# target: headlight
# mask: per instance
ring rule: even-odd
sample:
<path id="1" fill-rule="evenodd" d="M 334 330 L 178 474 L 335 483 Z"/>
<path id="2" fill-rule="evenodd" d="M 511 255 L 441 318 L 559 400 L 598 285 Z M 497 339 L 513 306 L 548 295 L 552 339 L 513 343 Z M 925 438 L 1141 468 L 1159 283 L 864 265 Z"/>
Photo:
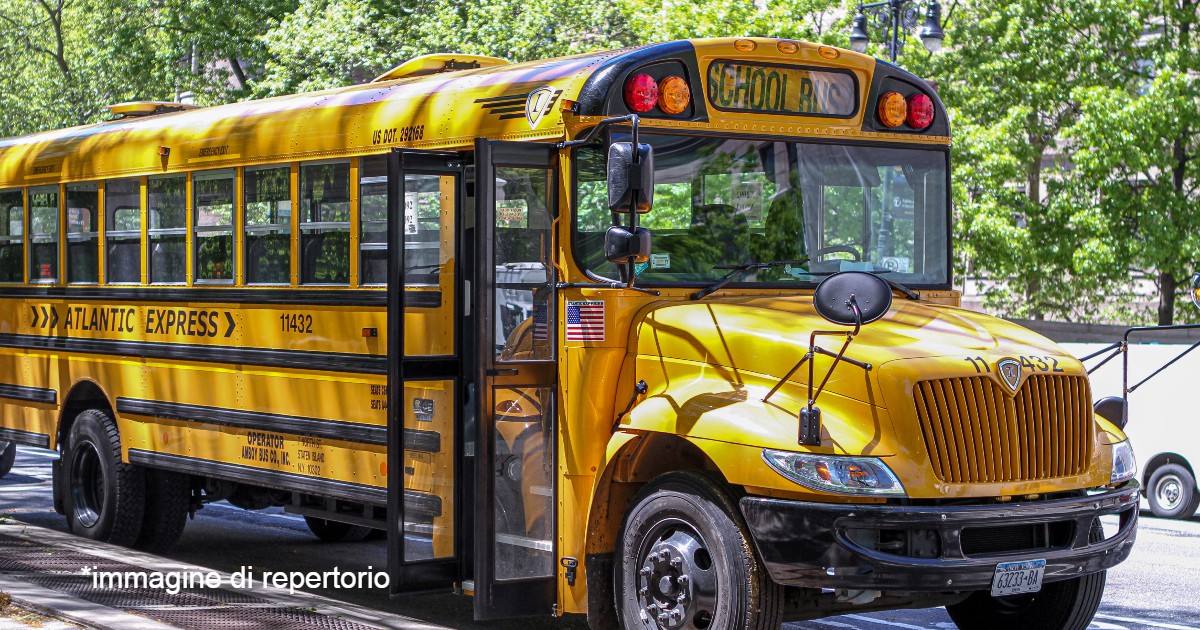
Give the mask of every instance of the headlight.
<path id="1" fill-rule="evenodd" d="M 1113 460 L 1112 471 L 1110 477 L 1110 484 L 1117 484 L 1128 480 L 1134 477 L 1136 469 L 1136 461 L 1132 447 L 1128 439 L 1112 445 Z"/>
<path id="2" fill-rule="evenodd" d="M 764 460 L 775 470 L 787 479 L 813 490 L 844 494 L 865 495 L 907 496 L 901 483 L 890 469 L 878 458 L 811 454 L 765 449 L 763 453 Z"/>

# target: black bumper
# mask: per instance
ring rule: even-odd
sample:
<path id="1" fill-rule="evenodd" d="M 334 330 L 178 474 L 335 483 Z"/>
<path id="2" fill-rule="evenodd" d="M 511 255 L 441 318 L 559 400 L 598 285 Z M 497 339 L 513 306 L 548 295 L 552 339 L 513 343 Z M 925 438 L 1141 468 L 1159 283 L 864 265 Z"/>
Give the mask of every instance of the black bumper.
<path id="1" fill-rule="evenodd" d="M 1046 559 L 1045 583 L 1109 569 L 1128 557 L 1135 539 L 1139 497 L 1137 482 L 1130 482 L 1120 488 L 1082 497 L 1025 503 L 926 507 L 882 505 L 839 505 L 749 497 L 741 498 L 740 505 L 756 547 L 772 578 L 780 584 L 814 588 L 863 589 L 898 591 L 960 591 L 989 589 L 997 563 L 1017 560 Z M 1098 516 L 1120 514 L 1118 532 L 1105 539 L 1095 531 Z M 1026 533 L 1034 545 L 1021 546 Z"/>

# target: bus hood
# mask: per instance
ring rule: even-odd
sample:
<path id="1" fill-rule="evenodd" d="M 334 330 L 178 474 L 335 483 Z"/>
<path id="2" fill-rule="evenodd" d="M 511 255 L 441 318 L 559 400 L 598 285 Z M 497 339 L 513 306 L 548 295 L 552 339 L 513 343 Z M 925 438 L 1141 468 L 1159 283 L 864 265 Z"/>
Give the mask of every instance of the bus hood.
<path id="1" fill-rule="evenodd" d="M 665 431 L 700 438 L 796 450 L 797 413 L 807 399 L 808 365 L 791 372 L 806 354 L 812 330 L 851 330 L 828 323 L 815 312 L 809 295 L 781 297 L 723 298 L 698 301 L 662 303 L 648 310 L 635 328 L 636 378 L 647 382 L 648 392 L 629 416 L 630 428 Z M 872 366 L 869 371 L 844 361 L 835 368 L 818 401 L 830 438 L 820 450 L 877 455 L 893 455 L 898 447 L 884 400 L 900 401 L 885 363 L 905 359 L 927 359 L 919 362 L 904 361 L 906 374 L 915 368 L 932 375 L 973 375 L 986 361 L 993 366 L 998 357 L 1055 357 L 1076 372 L 1079 364 L 1048 339 L 1004 320 L 954 307 L 897 300 L 884 318 L 863 328 L 844 356 Z M 845 338 L 841 336 L 819 336 L 816 345 L 837 353 Z M 829 357 L 817 357 L 815 382 L 819 384 L 833 362 Z M 765 401 L 768 391 L 780 384 L 780 388 Z"/>

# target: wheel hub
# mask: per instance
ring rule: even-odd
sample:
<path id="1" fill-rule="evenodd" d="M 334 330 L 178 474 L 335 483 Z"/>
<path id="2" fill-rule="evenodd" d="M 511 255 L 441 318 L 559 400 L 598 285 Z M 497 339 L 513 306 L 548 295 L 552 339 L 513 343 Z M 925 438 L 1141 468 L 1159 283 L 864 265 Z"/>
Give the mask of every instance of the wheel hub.
<path id="1" fill-rule="evenodd" d="M 685 628 L 707 628 L 713 617 L 716 601 L 716 577 L 709 552 L 698 534 L 689 527 L 672 527 L 662 532 L 657 538 L 653 538 L 648 550 L 643 555 L 637 582 L 642 621 L 654 627 L 670 630 Z"/>
<path id="2" fill-rule="evenodd" d="M 1173 510 L 1180 504 L 1182 497 L 1182 481 L 1174 475 L 1165 475 L 1159 482 L 1155 490 L 1159 504 L 1168 510 Z"/>

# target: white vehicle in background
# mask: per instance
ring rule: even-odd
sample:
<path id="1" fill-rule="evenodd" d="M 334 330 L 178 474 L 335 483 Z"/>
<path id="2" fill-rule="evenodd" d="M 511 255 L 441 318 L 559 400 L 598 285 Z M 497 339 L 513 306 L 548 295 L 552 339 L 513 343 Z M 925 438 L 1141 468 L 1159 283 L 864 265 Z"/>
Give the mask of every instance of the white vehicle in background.
<path id="1" fill-rule="evenodd" d="M 1200 474 L 1200 412 L 1195 405 L 1195 393 L 1200 386 L 1200 341 L 1184 343 L 1155 343 L 1154 331 L 1200 329 L 1193 326 L 1131 328 L 1126 334 L 1127 346 L 1116 345 L 1065 343 L 1063 348 L 1086 360 L 1097 413 L 1124 428 L 1133 446 L 1139 468 L 1137 475 L 1152 514 L 1161 518 L 1191 519 L 1200 507 L 1200 489 L 1196 480 Z M 1193 279 L 1192 298 L 1200 309 L 1200 276 L 1199 272 Z M 1127 398 L 1122 399 L 1127 387 Z"/>

